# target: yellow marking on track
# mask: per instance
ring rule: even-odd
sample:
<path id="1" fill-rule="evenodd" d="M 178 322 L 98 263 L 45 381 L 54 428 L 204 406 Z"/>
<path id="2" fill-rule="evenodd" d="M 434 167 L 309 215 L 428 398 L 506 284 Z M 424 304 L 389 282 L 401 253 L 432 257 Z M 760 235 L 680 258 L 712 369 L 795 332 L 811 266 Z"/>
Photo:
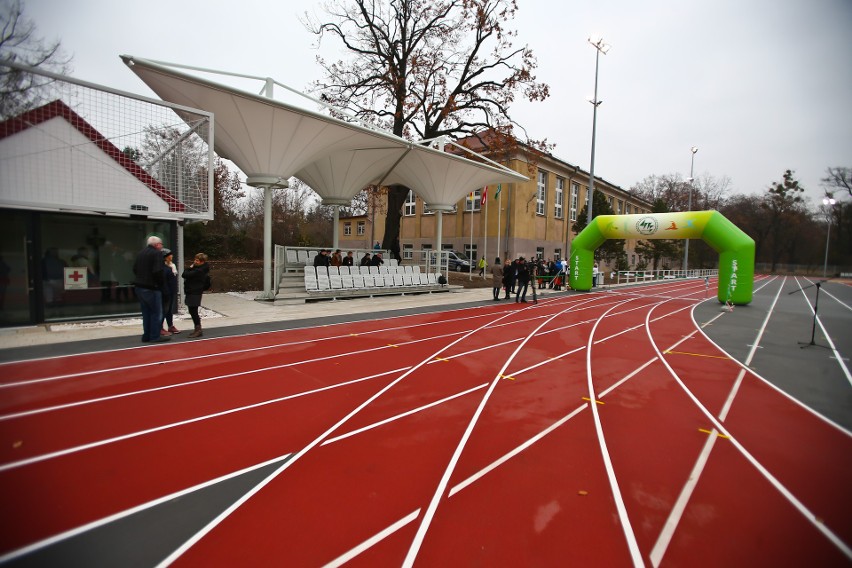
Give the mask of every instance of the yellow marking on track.
<path id="1" fill-rule="evenodd" d="M 500 375 L 500 377 L 505 379 L 512 380 L 516 380 L 514 377 L 505 375 Z"/>
<path id="2" fill-rule="evenodd" d="M 442 361 L 447 362 L 450 360 L 446 358 L 436 357 L 435 360 L 438 361 Z"/>
<path id="3" fill-rule="evenodd" d="M 713 431 L 699 428 L 698 431 L 707 434 L 711 434 L 715 433 Z M 720 433 L 717 432 L 716 435 L 721 438 L 725 439 L 729 439 L 729 437 Z"/>
<path id="4" fill-rule="evenodd" d="M 605 403 L 601 401 L 597 400 L 594 401 L 594 402 L 600 405 L 604 405 Z M 582 400 L 589 401 L 591 402 L 591 399 L 587 397 L 582 397 Z"/>
<path id="5" fill-rule="evenodd" d="M 354 336 L 352 337 L 359 336 L 359 334 L 357 333 L 349 333 L 349 336 Z"/>
<path id="6" fill-rule="evenodd" d="M 399 346 L 397 345 L 391 344 L 387 344 L 387 346 L 396 348 Z"/>
<path id="7" fill-rule="evenodd" d="M 712 355 L 703 354 L 697 353 L 686 352 L 674 351 L 664 351 L 665 354 L 673 354 L 688 355 L 701 357 L 712 358 L 716 358 L 728 360 L 729 358 L 724 356 Z"/>

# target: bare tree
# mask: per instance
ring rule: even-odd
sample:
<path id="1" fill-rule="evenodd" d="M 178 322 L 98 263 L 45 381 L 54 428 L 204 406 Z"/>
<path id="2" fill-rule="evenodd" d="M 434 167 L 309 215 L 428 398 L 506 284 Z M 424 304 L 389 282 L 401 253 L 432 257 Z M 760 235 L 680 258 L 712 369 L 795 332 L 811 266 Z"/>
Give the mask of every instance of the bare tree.
<path id="1" fill-rule="evenodd" d="M 350 60 L 332 62 L 317 58 L 326 73 L 326 79 L 314 85 L 324 99 L 367 122 L 384 128 L 399 136 L 426 139 L 447 136 L 456 139 L 495 130 L 512 139 L 515 126 L 523 130 L 509 115 L 509 108 L 519 93 L 531 102 L 549 97 L 549 87 L 535 79 L 536 60 L 529 47 L 514 47 L 512 41 L 517 32 L 505 28 L 505 23 L 513 18 L 517 10 L 516 0 L 335 0 L 323 5 L 331 21 L 320 23 L 306 16 L 305 24 L 321 41 L 327 34 L 338 40 L 353 54 Z M 387 190 L 387 211 L 383 247 L 388 249 L 398 237 L 402 206 L 410 188 L 397 186 Z"/>
<path id="2" fill-rule="evenodd" d="M 53 80 L 40 75 L 36 75 L 2 65 L 3 61 L 12 62 L 61 74 L 70 74 L 71 57 L 64 54 L 60 46 L 60 42 L 46 43 L 36 33 L 36 28 L 33 22 L 25 16 L 20 0 L 0 0 L 0 119 L 5 119 L 17 115 L 46 103 L 43 87 Z"/>
<path id="3" fill-rule="evenodd" d="M 681 178 L 680 173 L 660 175 L 652 175 L 633 185 L 629 190 L 634 194 L 653 203 L 660 199 L 666 206 L 668 211 L 686 211 L 689 207 L 690 184 L 692 187 L 692 210 L 719 210 L 730 188 L 730 179 L 726 176 L 719 178 L 707 174 L 694 180 L 692 184 L 686 179 Z"/>
<path id="4" fill-rule="evenodd" d="M 821 180 L 827 194 L 830 195 L 837 191 L 845 192 L 852 198 L 852 168 L 844 167 L 829 167 L 827 170 L 827 176 Z"/>

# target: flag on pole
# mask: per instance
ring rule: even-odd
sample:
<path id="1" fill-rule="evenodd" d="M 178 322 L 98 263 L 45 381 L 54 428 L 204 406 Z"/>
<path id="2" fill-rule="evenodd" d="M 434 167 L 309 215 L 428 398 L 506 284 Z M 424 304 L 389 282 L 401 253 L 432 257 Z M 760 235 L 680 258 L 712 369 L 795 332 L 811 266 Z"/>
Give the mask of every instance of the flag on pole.
<path id="1" fill-rule="evenodd" d="M 482 207 L 486 204 L 487 198 L 487 186 L 485 186 L 482 191 L 481 202 Z"/>
<path id="2" fill-rule="evenodd" d="M 500 184 L 499 183 L 497 189 L 495 193 L 495 197 L 498 197 L 501 191 L 501 189 L 502 185 Z"/>

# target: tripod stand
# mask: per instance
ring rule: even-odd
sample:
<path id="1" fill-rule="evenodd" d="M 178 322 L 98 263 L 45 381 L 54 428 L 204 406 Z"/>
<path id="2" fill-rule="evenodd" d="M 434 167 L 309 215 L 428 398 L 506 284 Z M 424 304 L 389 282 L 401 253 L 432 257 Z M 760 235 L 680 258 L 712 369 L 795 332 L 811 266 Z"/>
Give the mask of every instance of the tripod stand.
<path id="1" fill-rule="evenodd" d="M 815 343 L 815 332 L 818 310 L 818 302 L 821 285 L 824 281 L 819 281 L 810 285 L 790 293 L 791 294 L 799 292 L 815 286 L 817 290 L 815 297 L 814 312 L 812 324 L 812 331 L 811 338 L 809 343 L 799 342 L 801 349 L 810 346 L 826 347 Z"/>

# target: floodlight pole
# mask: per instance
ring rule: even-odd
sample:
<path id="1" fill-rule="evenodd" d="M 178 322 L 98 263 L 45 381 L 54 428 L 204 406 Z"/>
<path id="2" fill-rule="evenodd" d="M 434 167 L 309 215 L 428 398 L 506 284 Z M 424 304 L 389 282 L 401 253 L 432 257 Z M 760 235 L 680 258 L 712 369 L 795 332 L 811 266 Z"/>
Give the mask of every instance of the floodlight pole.
<path id="1" fill-rule="evenodd" d="M 829 209 L 828 216 L 828 221 L 826 243 L 824 263 L 823 278 L 827 278 L 827 266 L 829 247 L 830 240 L 831 218 L 831 209 Z M 830 197 L 827 197 L 822 200 L 824 205 L 833 207 L 836 203 L 836 200 Z"/>
<path id="2" fill-rule="evenodd" d="M 591 150 L 589 191 L 588 196 L 587 221 L 587 225 L 591 225 L 593 218 L 594 173 L 596 134 L 596 121 L 597 109 L 602 101 L 598 100 L 598 83 L 599 57 L 601 53 L 606 54 L 612 46 L 604 43 L 602 37 L 595 40 L 588 38 L 589 43 L 596 49 L 595 77 L 594 96 L 593 100 L 589 101 L 593 104 L 593 124 Z"/>
<path id="3" fill-rule="evenodd" d="M 689 182 L 688 205 L 687 211 L 691 211 L 692 205 L 691 203 L 692 199 L 692 194 L 694 183 L 694 157 L 698 150 L 698 148 L 693 146 L 691 149 L 691 165 Z M 685 241 L 685 251 L 683 264 L 684 278 L 686 278 L 688 269 L 689 237 Z"/>

